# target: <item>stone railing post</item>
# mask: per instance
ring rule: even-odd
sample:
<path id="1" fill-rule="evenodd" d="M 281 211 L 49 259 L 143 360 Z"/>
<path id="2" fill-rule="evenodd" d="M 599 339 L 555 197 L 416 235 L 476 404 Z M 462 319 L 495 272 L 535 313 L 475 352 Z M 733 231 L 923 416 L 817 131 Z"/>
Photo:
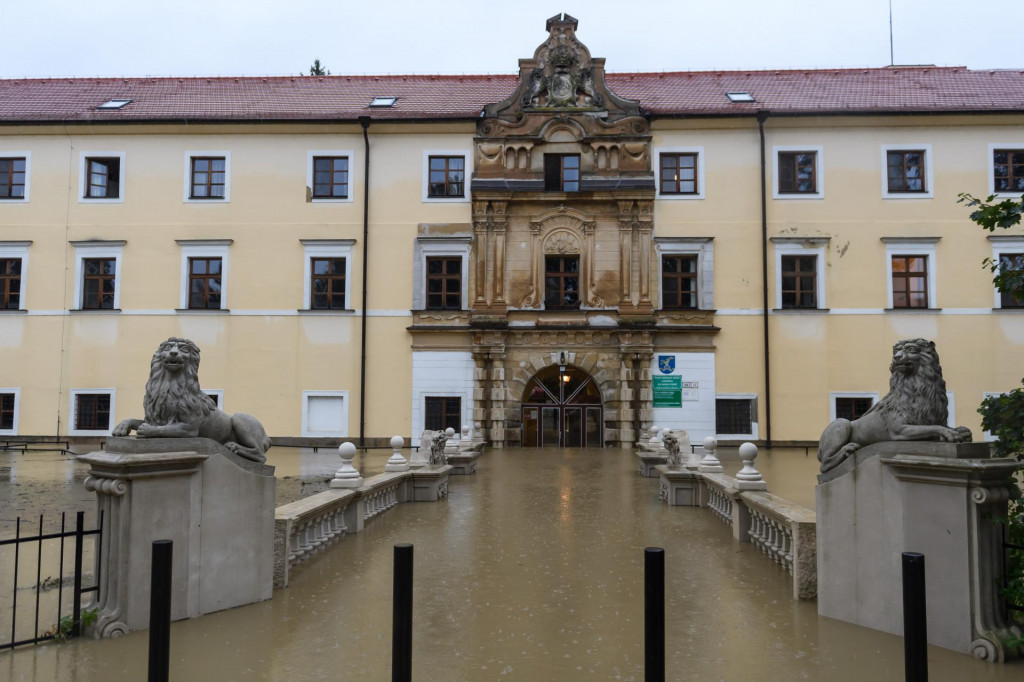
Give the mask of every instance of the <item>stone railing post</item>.
<path id="1" fill-rule="evenodd" d="M 342 461 L 342 465 L 336 473 L 330 485 L 331 488 L 360 488 L 363 484 L 363 479 L 358 471 L 354 468 L 352 463 L 356 453 L 356 446 L 349 442 L 345 442 L 338 447 L 339 455 Z"/>
<path id="2" fill-rule="evenodd" d="M 395 434 L 390 441 L 393 452 L 385 467 L 385 472 L 399 472 L 408 471 L 410 468 L 406 458 L 401 454 L 401 450 L 404 445 L 404 438 Z"/>
<path id="3" fill-rule="evenodd" d="M 699 470 L 702 473 L 723 473 L 723 468 L 716 455 L 717 447 L 717 440 L 711 436 L 704 438 L 703 445 L 705 453 L 700 463 Z"/>
<path id="4" fill-rule="evenodd" d="M 742 491 L 767 491 L 767 485 L 760 473 L 754 468 L 753 463 L 757 456 L 758 452 L 757 448 L 753 443 L 745 442 L 739 447 L 739 454 L 744 466 L 736 476 L 738 489 Z"/>

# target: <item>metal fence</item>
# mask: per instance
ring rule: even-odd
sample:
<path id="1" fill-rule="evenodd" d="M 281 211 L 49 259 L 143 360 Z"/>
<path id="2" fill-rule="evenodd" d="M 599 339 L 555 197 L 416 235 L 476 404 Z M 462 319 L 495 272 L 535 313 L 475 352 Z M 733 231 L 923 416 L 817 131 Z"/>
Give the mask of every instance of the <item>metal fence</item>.
<path id="1" fill-rule="evenodd" d="M 60 531 L 44 532 L 44 516 L 39 516 L 37 533 L 25 535 L 22 531 L 33 532 L 20 517 L 15 520 L 15 537 L 0 540 L 0 551 L 13 554 L 13 570 L 8 571 L 6 557 L 0 557 L 0 576 L 11 576 L 0 579 L 0 623 L 10 622 L 9 637 L 0 638 L 0 650 L 79 635 L 82 624 L 82 596 L 97 591 L 99 583 L 98 562 L 92 587 L 83 587 L 83 561 L 86 549 L 86 539 L 93 536 L 94 557 L 102 552 L 103 515 L 101 511 L 95 528 L 86 530 L 85 525 L 85 512 L 80 511 L 75 514 L 74 529 L 67 529 L 67 513 L 60 514 Z M 31 584 L 31 564 L 26 577 L 21 569 L 22 562 L 31 563 L 34 558 L 35 580 Z M 68 563 L 73 572 L 65 578 L 65 559 L 69 549 L 72 554 Z M 29 602 L 19 604 L 19 591 L 29 592 Z M 69 603 L 65 602 L 65 583 L 71 581 Z M 54 624 L 48 629 L 40 633 L 40 622 Z M 24 631 L 31 621 L 31 635 L 26 637 Z M 48 574 L 53 568 L 57 569 L 56 579 Z M 48 564 L 47 577 L 43 578 L 44 564 Z M 55 589 L 56 593 L 55 605 L 52 594 Z M 25 616 L 25 609 L 31 609 L 29 615 Z M 19 640 L 19 623 L 22 635 Z M 52 559 L 56 551 L 57 561 Z M 22 615 L 19 621 L 19 607 Z"/>

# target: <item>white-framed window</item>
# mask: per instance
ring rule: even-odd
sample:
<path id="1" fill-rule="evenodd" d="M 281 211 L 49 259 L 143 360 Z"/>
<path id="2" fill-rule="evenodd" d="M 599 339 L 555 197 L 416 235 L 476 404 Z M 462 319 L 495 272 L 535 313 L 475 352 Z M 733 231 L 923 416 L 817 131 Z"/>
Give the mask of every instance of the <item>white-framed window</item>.
<path id="1" fill-rule="evenodd" d="M 992 143 L 988 145 L 988 154 L 986 162 L 988 179 L 988 194 L 1003 198 L 1012 198 L 1019 199 L 1024 193 L 1024 141 L 1015 143 Z"/>
<path id="2" fill-rule="evenodd" d="M 842 391 L 838 392 L 830 392 L 830 422 L 840 418 L 844 418 L 852 421 L 859 418 L 879 400 L 879 392 L 859 392 Z"/>
<path id="3" fill-rule="evenodd" d="M 997 235 L 991 235 L 987 238 L 992 243 L 992 261 L 1004 268 L 1016 270 L 1024 268 L 1024 237 Z M 997 309 L 1003 309 L 1024 310 L 1024 300 L 1016 299 L 1010 294 L 1003 293 L 993 287 L 994 301 L 993 307 Z"/>
<path id="4" fill-rule="evenodd" d="M 953 391 L 946 391 L 947 403 L 947 426 L 950 428 L 957 428 L 955 412 L 955 397 Z"/>
<path id="5" fill-rule="evenodd" d="M 931 144 L 910 143 L 881 145 L 881 176 L 882 198 L 887 199 L 912 199 L 933 198 L 932 149 Z"/>
<path id="6" fill-rule="evenodd" d="M 69 424 L 68 435 L 77 436 L 107 436 L 116 422 L 116 388 L 90 388 L 86 389 L 70 389 Z"/>
<path id="7" fill-rule="evenodd" d="M 715 415 L 716 419 L 716 437 L 720 440 L 757 439 L 758 435 L 757 410 L 757 395 L 752 393 L 716 393 L 715 397 L 716 403 Z"/>
<path id="8" fill-rule="evenodd" d="M 329 240 L 301 239 L 304 249 L 304 275 L 302 311 L 328 312 L 352 312 L 353 306 L 351 282 L 352 252 L 355 240 L 347 239 Z"/>
<path id="9" fill-rule="evenodd" d="M 0 241 L 0 310 L 26 310 L 26 286 L 28 267 L 28 251 L 32 241 Z"/>
<path id="10" fill-rule="evenodd" d="M 823 147 L 819 145 L 786 145 L 773 147 L 773 199 L 823 199 L 825 195 L 825 180 Z"/>
<path id="11" fill-rule="evenodd" d="M 422 201 L 429 203 L 442 202 L 457 203 L 470 201 L 469 182 L 472 175 L 471 159 L 472 155 L 470 150 L 461 149 L 457 150 L 427 150 L 423 152 L 423 178 Z"/>
<path id="12" fill-rule="evenodd" d="M 229 248 L 233 240 L 224 240 L 176 240 L 181 247 L 181 271 L 179 311 L 228 310 Z"/>
<path id="13" fill-rule="evenodd" d="M 714 309 L 714 245 L 712 237 L 654 237 L 657 259 L 659 290 L 659 309 L 666 310 L 690 309 L 709 310 Z M 695 276 L 691 279 L 686 270 L 696 267 Z M 695 287 L 695 292 L 687 288 Z M 697 305 L 689 305 L 695 301 Z"/>
<path id="14" fill-rule="evenodd" d="M 20 388 L 0 388 L 0 435 L 18 435 L 18 430 L 20 411 Z"/>
<path id="15" fill-rule="evenodd" d="M 309 150 L 307 154 L 307 192 L 312 203 L 352 203 L 354 194 L 352 166 L 354 155 L 352 150 Z"/>
<path id="16" fill-rule="evenodd" d="M 668 147 L 655 149 L 655 168 L 657 188 L 657 198 L 671 200 L 705 199 L 705 156 L 704 147 L 699 147 Z"/>
<path id="17" fill-rule="evenodd" d="M 79 203 L 123 203 L 125 196 L 125 174 L 126 154 L 122 151 L 88 151 L 80 153 L 79 176 Z"/>
<path id="18" fill-rule="evenodd" d="M 936 309 L 936 248 L 939 237 L 905 238 L 882 238 L 886 249 L 887 309 L 894 310 Z"/>
<path id="19" fill-rule="evenodd" d="M 224 389 L 212 389 L 202 388 L 201 391 L 205 394 L 213 398 L 216 404 L 217 408 L 222 410 L 225 409 L 224 404 Z"/>
<path id="20" fill-rule="evenodd" d="M 119 310 L 122 266 L 122 251 L 126 242 L 122 240 L 112 241 L 95 240 L 97 241 L 74 241 L 70 243 L 75 249 L 76 274 L 75 278 L 74 303 L 76 310 Z"/>
<path id="21" fill-rule="evenodd" d="M 776 310 L 798 310 L 802 309 L 819 310 L 826 308 L 826 289 L 825 284 L 826 262 L 826 251 L 829 241 L 829 237 L 772 237 L 775 253 L 775 270 Z"/>
<path id="22" fill-rule="evenodd" d="M 229 203 L 230 196 L 231 153 L 226 151 L 185 151 L 184 156 L 184 176 L 183 201 L 187 203 L 199 203 L 212 204 Z"/>
<path id="23" fill-rule="evenodd" d="M 413 310 L 469 310 L 469 259 L 472 238 L 468 236 L 462 237 L 447 236 L 441 237 L 420 236 L 414 241 Z"/>
<path id="24" fill-rule="evenodd" d="M 25 151 L 0 151 L 0 205 L 15 203 L 28 203 L 30 199 L 31 169 L 31 152 Z"/>
<path id="25" fill-rule="evenodd" d="M 302 392 L 302 413 L 301 428 L 303 437 L 348 437 L 348 421 L 349 391 L 310 390 Z"/>

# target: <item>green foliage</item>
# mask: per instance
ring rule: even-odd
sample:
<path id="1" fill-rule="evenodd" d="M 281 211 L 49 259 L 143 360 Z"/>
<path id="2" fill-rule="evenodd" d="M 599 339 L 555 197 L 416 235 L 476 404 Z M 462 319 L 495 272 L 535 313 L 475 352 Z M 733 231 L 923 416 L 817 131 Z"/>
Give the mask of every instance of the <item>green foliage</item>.
<path id="1" fill-rule="evenodd" d="M 330 71 L 322 66 L 320 62 L 319 58 L 316 58 L 311 66 L 309 70 L 309 76 L 317 76 L 330 75 Z"/>
<path id="2" fill-rule="evenodd" d="M 1015 457 L 1024 462 L 1024 389 L 1018 388 L 1006 393 L 985 398 L 978 411 L 982 416 L 982 427 L 998 438 L 993 447 L 995 454 L 1001 457 Z M 1024 214 L 1024 195 L 1019 201 L 1011 199 L 995 202 L 995 195 L 990 195 L 984 201 L 962 192 L 957 200 L 973 210 L 969 219 L 991 233 L 998 229 L 1007 229 L 1020 225 Z M 1024 301 L 1024 269 L 1013 263 L 1000 263 L 988 257 L 983 263 L 993 274 L 993 282 L 997 290 Z M 1007 549 L 1007 575 L 1003 595 L 1013 606 L 1024 607 L 1024 550 Z M 1024 499 L 1010 500 L 1006 525 L 1006 542 L 1024 547 Z M 1012 617 L 1024 626 L 1024 611 L 1011 611 Z M 1024 646 L 1024 640 L 1010 644 L 1010 646 Z"/>
<path id="3" fill-rule="evenodd" d="M 44 634 L 52 637 L 56 641 L 67 641 L 71 638 L 74 625 L 74 621 L 72 616 L 68 615 L 60 618 L 60 622 Z M 82 628 L 87 628 L 94 624 L 98 618 L 98 608 L 82 609 L 80 619 Z"/>

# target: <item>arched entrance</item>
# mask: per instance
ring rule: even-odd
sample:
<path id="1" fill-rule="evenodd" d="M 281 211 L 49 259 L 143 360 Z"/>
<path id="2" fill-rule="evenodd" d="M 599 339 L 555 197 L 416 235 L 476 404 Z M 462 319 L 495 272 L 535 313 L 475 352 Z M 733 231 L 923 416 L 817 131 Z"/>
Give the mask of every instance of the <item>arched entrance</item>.
<path id="1" fill-rule="evenodd" d="M 557 446 L 562 447 L 602 447 L 603 410 L 600 390 L 595 380 L 581 368 L 565 365 L 553 365 L 539 371 L 527 384 L 522 400 L 523 447 Z"/>

